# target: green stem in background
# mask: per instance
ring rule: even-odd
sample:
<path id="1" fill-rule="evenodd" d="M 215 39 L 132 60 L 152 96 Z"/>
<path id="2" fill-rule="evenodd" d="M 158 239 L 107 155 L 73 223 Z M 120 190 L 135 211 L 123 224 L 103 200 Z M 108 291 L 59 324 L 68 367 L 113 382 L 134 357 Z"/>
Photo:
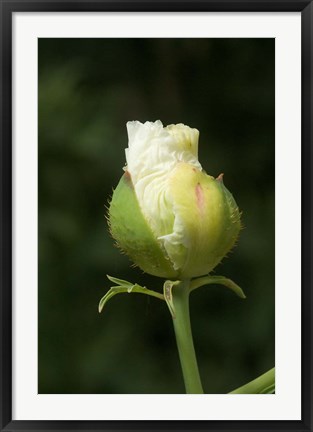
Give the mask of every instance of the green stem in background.
<path id="1" fill-rule="evenodd" d="M 196 356 L 193 341 L 190 321 L 189 304 L 190 282 L 189 280 L 178 282 L 174 282 L 167 281 L 164 285 L 165 298 L 170 308 L 172 316 L 178 350 L 187 394 L 203 394 L 203 391 L 198 368 Z"/>
<path id="2" fill-rule="evenodd" d="M 272 394 L 275 390 L 275 367 L 267 372 L 250 382 L 229 393 L 232 394 Z"/>

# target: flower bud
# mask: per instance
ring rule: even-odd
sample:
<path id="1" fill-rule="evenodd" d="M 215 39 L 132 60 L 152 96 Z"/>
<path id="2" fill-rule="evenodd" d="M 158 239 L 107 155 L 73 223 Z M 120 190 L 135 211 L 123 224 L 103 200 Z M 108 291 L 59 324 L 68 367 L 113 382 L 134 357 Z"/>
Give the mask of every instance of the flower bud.
<path id="1" fill-rule="evenodd" d="M 167 126 L 165 129 L 160 121 L 142 123 L 136 121 L 127 123 L 129 143 L 126 153 L 127 166 L 124 168 L 125 172 L 113 194 L 108 215 L 111 234 L 121 249 L 144 271 L 153 275 L 169 279 L 185 279 L 207 274 L 216 266 L 235 244 L 241 227 L 239 210 L 233 197 L 223 184 L 222 175 L 217 178 L 207 175 L 198 161 L 198 144 L 199 132 L 182 124 Z"/>

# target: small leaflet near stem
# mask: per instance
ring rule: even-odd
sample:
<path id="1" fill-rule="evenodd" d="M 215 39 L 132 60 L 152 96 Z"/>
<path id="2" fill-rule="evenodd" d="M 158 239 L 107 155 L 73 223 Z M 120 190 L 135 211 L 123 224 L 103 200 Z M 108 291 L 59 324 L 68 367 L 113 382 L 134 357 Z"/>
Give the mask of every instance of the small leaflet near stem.
<path id="1" fill-rule="evenodd" d="M 99 303 L 98 309 L 100 314 L 105 305 L 111 298 L 117 294 L 124 293 L 139 293 L 149 295 L 153 297 L 157 298 L 164 301 L 164 297 L 162 294 L 152 290 L 150 290 L 135 283 L 136 284 L 120 279 L 107 275 L 108 279 L 112 282 L 116 284 L 116 286 L 111 287 L 109 291 L 102 297 Z"/>

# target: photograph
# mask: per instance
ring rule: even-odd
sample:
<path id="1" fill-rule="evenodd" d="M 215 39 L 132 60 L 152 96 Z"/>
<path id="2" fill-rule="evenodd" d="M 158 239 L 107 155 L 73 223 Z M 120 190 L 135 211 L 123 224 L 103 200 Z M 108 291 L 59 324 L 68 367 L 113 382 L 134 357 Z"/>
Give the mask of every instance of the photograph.
<path id="1" fill-rule="evenodd" d="M 275 38 L 70 38 L 38 37 L 38 394 L 226 394 L 230 393 L 271 394 L 275 392 Z"/>

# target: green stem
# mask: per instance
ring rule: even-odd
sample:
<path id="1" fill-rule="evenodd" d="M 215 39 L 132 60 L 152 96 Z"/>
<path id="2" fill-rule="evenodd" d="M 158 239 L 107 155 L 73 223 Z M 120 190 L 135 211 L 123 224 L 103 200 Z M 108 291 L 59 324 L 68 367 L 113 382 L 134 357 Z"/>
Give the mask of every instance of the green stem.
<path id="1" fill-rule="evenodd" d="M 174 308 L 173 322 L 179 354 L 186 390 L 186 393 L 193 394 L 203 394 L 203 391 L 199 373 L 193 341 L 190 321 L 189 304 L 190 281 L 186 280 L 173 287 L 172 294 L 172 301 Z"/>
<path id="2" fill-rule="evenodd" d="M 269 393 L 274 390 L 275 384 L 275 367 L 267 372 L 250 382 L 239 388 L 229 393 L 232 394 L 252 394 Z"/>

